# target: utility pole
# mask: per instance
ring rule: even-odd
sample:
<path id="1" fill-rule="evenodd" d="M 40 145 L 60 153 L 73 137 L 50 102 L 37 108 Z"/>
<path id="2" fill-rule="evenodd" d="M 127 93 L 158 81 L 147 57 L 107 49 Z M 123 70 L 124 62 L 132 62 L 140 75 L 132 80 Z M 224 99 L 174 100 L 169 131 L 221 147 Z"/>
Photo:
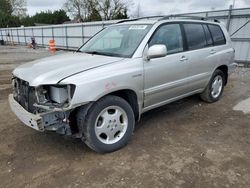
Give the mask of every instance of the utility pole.
<path id="1" fill-rule="evenodd" d="M 233 9 L 235 8 L 236 0 L 233 0 L 232 10 Z"/>
<path id="2" fill-rule="evenodd" d="M 226 27 L 229 32 L 230 27 L 232 14 L 233 6 L 234 5 L 230 5 L 228 13 L 227 26 Z"/>

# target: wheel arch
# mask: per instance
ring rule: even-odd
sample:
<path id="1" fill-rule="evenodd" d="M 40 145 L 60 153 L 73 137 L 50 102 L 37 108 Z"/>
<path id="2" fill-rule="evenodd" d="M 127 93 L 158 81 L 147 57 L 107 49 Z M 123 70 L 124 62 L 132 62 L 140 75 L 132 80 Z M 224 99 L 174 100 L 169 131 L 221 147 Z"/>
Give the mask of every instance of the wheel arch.
<path id="1" fill-rule="evenodd" d="M 139 120 L 140 118 L 140 109 L 138 101 L 138 97 L 135 91 L 134 91 L 130 89 L 122 89 L 120 90 L 114 91 L 107 94 L 101 97 L 102 98 L 106 96 L 111 95 L 117 96 L 122 98 L 129 103 L 129 104 L 132 108 L 134 113 L 135 119 L 135 120 Z"/>
<path id="2" fill-rule="evenodd" d="M 225 77 L 225 83 L 223 84 L 227 85 L 228 81 L 228 66 L 226 65 L 222 65 L 218 67 L 217 66 L 216 70 L 220 70 L 224 73 Z"/>

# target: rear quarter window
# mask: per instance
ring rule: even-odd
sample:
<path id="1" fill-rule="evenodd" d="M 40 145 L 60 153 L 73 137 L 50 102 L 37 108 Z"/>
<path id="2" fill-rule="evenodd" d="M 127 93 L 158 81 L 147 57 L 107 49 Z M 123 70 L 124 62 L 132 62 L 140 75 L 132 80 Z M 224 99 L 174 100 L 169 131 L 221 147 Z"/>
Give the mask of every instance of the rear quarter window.
<path id="1" fill-rule="evenodd" d="M 226 44 L 226 40 L 223 32 L 221 28 L 219 27 L 221 26 L 215 25 L 208 25 L 210 31 L 214 42 L 214 45 L 222 45 Z"/>

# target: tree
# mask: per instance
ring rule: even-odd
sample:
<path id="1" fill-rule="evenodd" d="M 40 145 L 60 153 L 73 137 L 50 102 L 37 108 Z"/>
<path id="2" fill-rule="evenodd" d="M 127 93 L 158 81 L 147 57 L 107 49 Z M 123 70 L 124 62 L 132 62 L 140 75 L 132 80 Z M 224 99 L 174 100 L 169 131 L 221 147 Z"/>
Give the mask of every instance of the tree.
<path id="1" fill-rule="evenodd" d="M 21 18 L 21 23 L 25 26 L 34 26 L 36 24 L 61 24 L 65 22 L 70 20 L 65 11 L 63 10 L 59 10 L 52 12 L 50 11 L 37 13 L 33 16 L 28 16 L 22 19 Z"/>
<path id="2" fill-rule="evenodd" d="M 26 16 L 27 8 L 26 9 L 27 4 L 26 0 L 9 0 L 10 3 L 12 7 L 12 15 L 14 15 L 20 18 L 22 18 Z"/>
<path id="3" fill-rule="evenodd" d="M 20 22 L 19 17 L 15 16 L 13 13 L 15 9 L 15 7 L 13 7 L 12 2 L 9 0 L 0 0 L 0 27 L 13 27 L 20 26 Z M 14 0 L 13 1 L 14 3 Z"/>
<path id="4" fill-rule="evenodd" d="M 12 6 L 9 0 L 0 0 L 0 12 L 10 15 L 11 15 L 13 11 Z M 2 16 L 4 15 L 2 14 L 1 14 Z"/>
<path id="5" fill-rule="evenodd" d="M 99 0 L 98 3 L 99 10 L 104 19 L 105 20 L 109 20 L 116 19 L 117 15 L 121 15 L 122 14 L 127 17 L 128 3 L 124 1 L 120 0 Z"/>
<path id="6" fill-rule="evenodd" d="M 66 11 L 66 12 L 70 13 L 71 16 L 75 18 L 73 19 L 85 19 L 86 17 L 87 1 L 85 0 L 67 0 L 65 4 L 64 3 L 64 8 Z"/>
<path id="7" fill-rule="evenodd" d="M 53 12 L 53 24 L 61 24 L 67 21 L 70 21 L 70 18 L 69 18 L 64 10 L 60 9 L 61 10 L 57 10 Z"/>
<path id="8" fill-rule="evenodd" d="M 89 14 L 87 18 L 87 21 L 102 21 L 102 18 L 99 12 L 96 8 L 93 8 Z"/>
<path id="9" fill-rule="evenodd" d="M 86 13 L 86 17 L 85 20 L 90 21 L 101 21 L 102 19 L 102 18 L 98 9 L 98 5 L 97 1 L 93 0 L 87 0 L 85 1 L 86 11 L 85 9 Z"/>
<path id="10" fill-rule="evenodd" d="M 112 19 L 117 20 L 115 19 L 120 19 L 118 20 L 123 19 L 128 19 L 127 9 L 123 9 L 125 10 L 121 11 L 114 15 Z"/>
<path id="11" fill-rule="evenodd" d="M 118 19 L 123 19 L 128 18 L 127 12 L 128 10 L 128 3 L 123 0 L 67 0 L 67 1 L 64 5 L 65 10 L 72 16 L 76 19 L 81 19 L 85 21 L 90 21 Z"/>
<path id="12" fill-rule="evenodd" d="M 0 11 L 0 28 L 12 27 L 16 27 L 20 26 L 20 21 L 18 17 L 14 16 L 13 16 L 2 11 Z"/>

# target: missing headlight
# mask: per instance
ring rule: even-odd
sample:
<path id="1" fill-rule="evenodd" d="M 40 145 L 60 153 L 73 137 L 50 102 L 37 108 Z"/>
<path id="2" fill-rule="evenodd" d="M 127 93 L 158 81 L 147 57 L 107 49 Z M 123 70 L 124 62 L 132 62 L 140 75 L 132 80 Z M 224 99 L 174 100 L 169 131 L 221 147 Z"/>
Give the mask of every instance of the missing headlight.
<path id="1" fill-rule="evenodd" d="M 64 103 L 69 99 L 68 88 L 67 86 L 60 87 L 58 86 L 50 86 L 49 89 L 49 95 L 51 100 L 57 103 L 62 104 Z"/>
<path id="2" fill-rule="evenodd" d="M 70 103 L 71 100 L 74 94 L 75 89 L 75 85 L 44 85 L 37 88 L 36 89 L 36 94 L 38 102 L 38 105 L 53 106 L 59 107 L 57 106 L 63 106 Z"/>

